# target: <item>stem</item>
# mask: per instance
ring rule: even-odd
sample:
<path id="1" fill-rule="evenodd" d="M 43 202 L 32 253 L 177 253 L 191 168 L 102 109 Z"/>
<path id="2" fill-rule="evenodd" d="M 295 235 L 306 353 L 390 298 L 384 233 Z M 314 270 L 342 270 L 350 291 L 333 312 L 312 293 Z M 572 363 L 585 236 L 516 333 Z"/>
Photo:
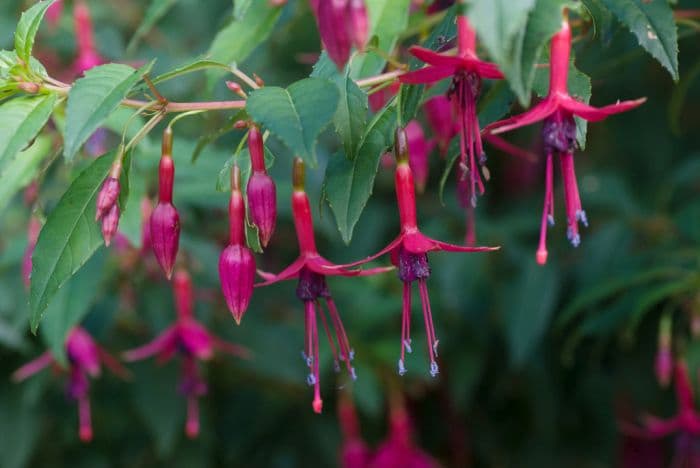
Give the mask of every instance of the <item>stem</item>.
<path id="1" fill-rule="evenodd" d="M 258 89 L 260 88 L 256 82 L 236 67 L 235 66 L 231 68 L 231 73 L 232 73 L 239 78 L 249 86 L 253 89 Z"/>
<path id="2" fill-rule="evenodd" d="M 194 102 L 183 103 L 175 102 L 171 102 L 164 106 L 160 103 L 156 102 L 144 110 L 157 110 L 166 113 L 186 112 L 199 110 L 203 111 L 216 110 L 241 109 L 245 107 L 245 100 L 235 100 L 233 101 L 224 101 Z M 140 108 L 148 102 L 130 99 L 124 99 L 121 104 L 126 107 L 136 108 Z"/>
<path id="3" fill-rule="evenodd" d="M 155 115 L 148 121 L 144 127 L 140 129 L 138 133 L 131 139 L 124 149 L 125 152 L 138 144 L 165 116 L 165 112 L 160 112 Z"/>
<path id="4" fill-rule="evenodd" d="M 359 87 L 368 87 L 394 80 L 406 72 L 403 70 L 395 70 L 395 71 L 384 73 L 376 76 L 363 79 L 355 81 Z"/>

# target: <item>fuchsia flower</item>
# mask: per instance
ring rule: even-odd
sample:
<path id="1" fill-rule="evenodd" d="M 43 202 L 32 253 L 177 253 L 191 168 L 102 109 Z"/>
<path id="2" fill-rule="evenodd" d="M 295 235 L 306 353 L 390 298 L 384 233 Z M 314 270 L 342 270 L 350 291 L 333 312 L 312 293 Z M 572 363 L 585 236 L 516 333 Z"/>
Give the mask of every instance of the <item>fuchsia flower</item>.
<path id="1" fill-rule="evenodd" d="M 173 136 L 171 127 L 167 127 L 163 133 L 162 152 L 159 167 L 159 200 L 151 215 L 150 224 L 151 243 L 155 257 L 169 280 L 171 277 L 179 245 L 180 225 L 178 212 L 172 203 L 174 176 L 174 162 L 172 158 L 172 144 Z"/>
<path id="2" fill-rule="evenodd" d="M 91 420 L 89 396 L 89 377 L 96 378 L 101 374 L 101 363 L 116 375 L 126 379 L 129 375 L 128 371 L 113 357 L 98 345 L 94 341 L 87 331 L 80 327 L 75 327 L 69 333 L 66 340 L 66 352 L 69 366 L 67 370 L 69 377 L 67 388 L 67 395 L 78 403 L 79 417 L 79 437 L 84 442 L 89 442 L 93 436 Z M 62 371 L 67 371 L 60 367 L 50 351 L 47 351 L 40 356 L 21 367 L 13 373 L 12 378 L 15 382 L 20 382 L 51 365 Z"/>
<path id="3" fill-rule="evenodd" d="M 371 92 L 368 97 L 368 104 L 371 111 L 375 113 L 382 109 L 387 102 L 394 96 L 398 93 L 401 85 L 399 81 L 394 81 L 393 83 L 376 91 Z"/>
<path id="4" fill-rule="evenodd" d="M 438 147 L 442 156 L 446 155 L 450 142 L 454 136 L 458 133 L 458 126 L 455 121 L 453 115 L 453 107 L 448 96 L 442 95 L 438 95 L 427 100 L 423 105 L 424 114 L 429 125 L 432 131 Z"/>
<path id="5" fill-rule="evenodd" d="M 411 303 L 411 287 L 414 281 L 418 281 L 424 319 L 428 341 L 428 350 L 430 362 L 430 373 L 434 378 L 438 373 L 437 354 L 438 340 L 435 335 L 427 286 L 427 281 L 431 272 L 426 253 L 434 251 L 469 252 L 479 252 L 495 250 L 499 248 L 484 247 L 458 246 L 433 239 L 423 234 L 419 229 L 417 223 L 414 178 L 409 164 L 408 143 L 405 130 L 397 127 L 395 139 L 395 153 L 397 162 L 395 182 L 401 229 L 399 236 L 377 253 L 362 260 L 335 268 L 347 268 L 363 264 L 390 252 L 393 265 L 398 266 L 398 276 L 404 284 L 403 295 L 402 329 L 401 342 L 401 356 L 398 362 L 399 375 L 405 374 L 405 351 L 411 352 L 410 325 Z"/>
<path id="6" fill-rule="evenodd" d="M 85 2 L 81 0 L 76 0 L 73 11 L 74 19 L 74 24 L 78 55 L 73 65 L 74 72 L 79 75 L 96 66 L 101 65 L 104 61 L 99 54 L 95 46 L 93 27 L 90 10 Z"/>
<path id="7" fill-rule="evenodd" d="M 298 278 L 296 293 L 298 298 L 305 303 L 305 345 L 302 355 L 310 371 L 306 381 L 310 386 L 314 386 L 314 398 L 311 406 L 317 414 L 322 411 L 322 400 L 320 394 L 319 359 L 319 347 L 317 317 L 321 319 L 333 354 L 336 370 L 340 371 L 340 362 L 344 362 L 348 372 L 353 380 L 357 377 L 351 364 L 354 354 L 338 312 L 326 282 L 326 276 L 365 276 L 385 272 L 388 268 L 376 268 L 365 270 L 350 270 L 334 264 L 320 255 L 316 247 L 309 200 L 304 188 L 304 164 L 300 158 L 295 158 L 293 170 L 293 183 L 292 206 L 294 222 L 300 253 L 299 257 L 290 265 L 278 274 L 258 272 L 266 280 L 255 286 L 265 286 L 289 279 Z M 321 308 L 320 298 L 325 300 L 331 325 L 335 336 L 334 340 L 325 315 Z"/>
<path id="8" fill-rule="evenodd" d="M 230 239 L 228 247 L 221 253 L 219 261 L 219 272 L 222 291 L 228 306 L 237 324 L 239 324 L 249 304 L 253 291 L 256 267 L 254 256 L 246 244 L 245 233 L 245 203 L 240 188 L 240 169 L 235 164 L 232 169 L 231 183 L 232 191 L 229 203 L 230 233 Z"/>
<path id="9" fill-rule="evenodd" d="M 343 437 L 343 443 L 340 453 L 340 466 L 343 468 L 366 468 L 372 456 L 372 451 L 364 441 L 361 434 L 359 423 L 354 404 L 351 397 L 341 395 L 338 406 L 338 417 Z"/>
<path id="10" fill-rule="evenodd" d="M 348 61 L 351 49 L 353 45 L 359 50 L 363 50 L 367 41 L 369 28 L 367 10 L 364 0 L 311 0 L 311 7 L 316 18 L 322 42 L 329 56 L 341 70 Z"/>
<path id="11" fill-rule="evenodd" d="M 101 221 L 102 227 L 102 232 L 106 247 L 110 245 L 111 241 L 117 230 L 120 216 L 120 211 L 118 201 L 120 190 L 120 184 L 119 180 L 122 167 L 121 157 L 117 157 L 111 168 L 109 175 L 105 180 L 97 197 L 95 221 Z"/>
<path id="12" fill-rule="evenodd" d="M 695 407 L 692 385 L 689 378 L 687 365 L 682 359 L 676 363 L 674 379 L 676 398 L 678 409 L 676 416 L 668 419 L 660 419 L 650 415 L 644 415 L 642 427 L 625 422 L 621 423 L 621 430 L 627 436 L 645 440 L 657 440 L 676 434 L 673 466 L 686 466 L 693 467 L 700 466 L 700 414 Z"/>
<path id="13" fill-rule="evenodd" d="M 185 270 L 178 270 L 175 275 L 173 286 L 177 318 L 176 322 L 165 330 L 151 342 L 138 348 L 123 353 L 124 360 L 134 361 L 156 356 L 158 362 L 163 363 L 171 359 L 178 353 L 182 358 L 182 378 L 180 384 L 180 391 L 187 399 L 188 409 L 186 427 L 186 434 L 193 439 L 199 432 L 199 411 L 198 398 L 207 393 L 207 385 L 199 373 L 197 360 L 210 360 L 216 350 L 240 357 L 245 358 L 249 356 L 248 350 L 241 346 L 228 343 L 209 333 L 207 329 L 195 319 L 193 314 L 194 296 L 190 275 Z"/>
<path id="14" fill-rule="evenodd" d="M 31 216 L 28 224 L 27 233 L 28 243 L 23 256 L 22 265 L 22 277 L 25 287 L 29 289 L 31 280 L 32 266 L 32 257 L 42 225 L 38 218 L 34 216 Z"/>
<path id="15" fill-rule="evenodd" d="M 248 136 L 248 143 L 251 165 L 251 175 L 248 181 L 247 188 L 248 204 L 252 222 L 258 229 L 260 241 L 263 247 L 267 246 L 274 232 L 277 212 L 276 201 L 276 188 L 273 179 L 267 174 L 264 157 L 264 145 L 262 135 L 259 129 L 253 125 L 250 129 Z"/>
<path id="16" fill-rule="evenodd" d="M 412 435 L 413 431 L 410 417 L 401 398 L 395 396 L 391 404 L 389 423 L 389 434 L 387 438 L 377 449 L 375 455 L 369 464 L 368 468 L 429 468 L 438 466 L 437 462 L 429 455 L 414 444 Z"/>
<path id="17" fill-rule="evenodd" d="M 48 23 L 51 27 L 56 27 L 58 24 L 62 15 L 64 6 L 64 0 L 56 0 L 47 8 L 45 16 Z"/>
<path id="18" fill-rule="evenodd" d="M 413 120 L 406 125 L 406 132 L 408 140 L 409 152 L 409 162 L 411 169 L 414 174 L 416 182 L 416 186 L 419 193 L 424 192 L 429 173 L 429 156 L 434 143 L 426 141 L 422 127 L 418 121 Z"/>
<path id="19" fill-rule="evenodd" d="M 568 91 L 567 84 L 571 43 L 571 31 L 567 20 L 565 19 L 559 32 L 552 38 L 550 57 L 550 81 L 548 95 L 540 102 L 525 113 L 490 124 L 483 130 L 488 134 L 494 135 L 532 124 L 538 121 L 544 121 L 542 132 L 546 157 L 546 191 L 541 226 L 539 247 L 536 256 L 538 264 L 545 264 L 547 259 L 546 238 L 547 224 L 553 225 L 554 219 L 553 196 L 553 168 L 552 155 L 558 152 L 560 161 L 564 187 L 567 218 L 567 237 L 574 247 L 580 245 L 579 222 L 586 227 L 588 223 L 586 215 L 582 208 L 574 170 L 573 154 L 576 147 L 576 127 L 574 116 L 593 122 L 599 121 L 611 115 L 631 110 L 645 102 L 646 98 L 621 102 L 599 108 L 592 107 L 571 96 Z"/>

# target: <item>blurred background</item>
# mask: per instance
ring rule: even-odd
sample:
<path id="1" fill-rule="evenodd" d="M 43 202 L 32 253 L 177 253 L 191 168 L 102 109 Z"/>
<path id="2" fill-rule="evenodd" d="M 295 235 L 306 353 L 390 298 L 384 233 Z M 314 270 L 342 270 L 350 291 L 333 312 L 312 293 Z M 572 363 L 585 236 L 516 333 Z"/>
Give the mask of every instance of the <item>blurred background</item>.
<path id="1" fill-rule="evenodd" d="M 339 393 L 354 401 L 364 441 L 375 448 L 388 438 L 390 401 L 403 401 L 412 421 L 414 443 L 443 466 L 556 467 L 647 466 L 622 463 L 633 444 L 620 435 L 617 423 L 647 412 L 666 417 L 676 412 L 673 392 L 658 385 L 653 371 L 661 316 L 671 317 L 675 350 L 685 356 L 696 378 L 700 347 L 688 329 L 700 309 L 698 263 L 700 259 L 700 21 L 679 24 L 680 81 L 675 85 L 667 72 L 638 46 L 635 37 L 615 22 L 596 32 L 584 22 L 576 30 L 576 65 L 592 79 L 594 106 L 644 96 L 649 100 L 639 109 L 589 126 L 587 146 L 575 156 L 582 200 L 590 222 L 577 249 L 566 242 L 561 184 L 555 175 L 557 225 L 549 231 L 549 263 L 541 268 L 535 261 L 544 186 L 544 167 L 487 148 L 492 178 L 477 208 L 477 237 L 479 245 L 501 245 L 500 251 L 488 254 L 432 254 L 429 288 L 440 352 L 441 375 L 431 379 L 424 350 L 424 331 L 414 307 L 414 352 L 407 360 L 408 374 L 399 378 L 396 368 L 400 347 L 401 285 L 394 273 L 368 278 L 332 278 L 328 281 L 356 354 L 357 382 L 334 372 L 328 347 L 322 349 L 323 415 L 313 414 L 303 359 L 303 310 L 291 282 L 257 290 L 241 326 L 235 326 L 219 293 L 217 262 L 227 236 L 227 193 L 217 191 L 217 178 L 244 132 L 229 131 L 205 146 L 194 165 L 191 157 L 200 138 L 228 126 L 231 113 L 211 113 L 177 123 L 174 156 L 177 167 L 174 200 L 182 219 L 181 264 L 190 271 L 197 291 L 196 315 L 219 337 L 246 346 L 253 354 L 249 361 L 220 354 L 202 367 L 210 390 L 202 400 L 202 434 L 193 441 L 184 436 L 185 400 L 178 392 L 178 364 L 157 365 L 152 359 L 128 366 L 134 378 L 126 382 L 106 372 L 90 388 L 95 439 L 86 445 L 77 438 L 77 411 L 65 392 L 65 377 L 47 370 L 19 385 L 10 382 L 10 373 L 45 350 L 45 338 L 28 333 L 28 301 L 20 272 L 29 214 L 20 194 L 0 215 L 0 467 L 102 467 L 337 466 L 342 442 L 337 412 Z M 164 281 L 151 254 L 139 255 L 140 198 L 155 193 L 160 140 L 157 128 L 135 152 L 131 196 L 136 204 L 123 221 L 124 234 L 137 246 L 99 250 L 46 315 L 60 307 L 85 316 L 83 325 L 105 349 L 116 354 L 152 339 L 174 319 L 171 286 Z M 156 58 L 154 76 L 204 54 L 232 11 L 231 0 L 181 0 L 127 52 L 127 47 L 142 19 L 147 2 L 135 0 L 87 1 L 94 19 L 97 49 L 104 60 L 137 64 Z M 312 202 L 320 253 L 341 264 L 380 250 L 398 230 L 391 168 L 380 167 L 373 194 L 348 247 L 342 241 L 328 206 L 320 200 L 327 157 L 338 149 L 338 142 L 328 130 L 320 139 L 318 167 L 307 169 L 307 188 Z M 306 1 L 290 0 L 269 38 L 238 66 L 263 78 L 268 85 L 285 85 L 309 75 L 321 45 Z M 438 186 L 445 162 L 434 152 L 427 190 L 419 198 L 419 219 L 426 234 L 459 244 L 464 238 L 464 215 L 449 181 L 441 205 Z M 278 228 L 269 248 L 256 258 L 261 269 L 278 272 L 298 254 L 289 208 L 291 155 L 279 142 L 271 140 L 279 210 Z M 70 0 L 55 25 L 41 28 L 35 52 L 52 76 L 69 81 L 76 52 Z M 189 74 L 158 87 L 168 99 L 178 101 L 233 99 L 221 80 L 211 88 L 204 74 Z M 48 213 L 89 155 L 69 168 L 59 161 L 49 168 L 38 197 Z M 27 1 L 0 1 L 0 48 L 12 48 L 12 32 Z M 507 135 L 509 141 L 539 153 L 538 127 Z M 656 452 L 665 467 L 674 453 L 674 438 L 648 444 Z M 103 143 L 108 150 L 118 142 L 117 133 L 109 133 Z M 700 2 L 679 1 L 679 8 L 700 8 Z M 420 34 L 405 38 L 406 46 L 420 39 Z M 48 137 L 54 146 L 59 136 L 49 131 Z M 430 134 L 421 112 L 418 119 Z"/>

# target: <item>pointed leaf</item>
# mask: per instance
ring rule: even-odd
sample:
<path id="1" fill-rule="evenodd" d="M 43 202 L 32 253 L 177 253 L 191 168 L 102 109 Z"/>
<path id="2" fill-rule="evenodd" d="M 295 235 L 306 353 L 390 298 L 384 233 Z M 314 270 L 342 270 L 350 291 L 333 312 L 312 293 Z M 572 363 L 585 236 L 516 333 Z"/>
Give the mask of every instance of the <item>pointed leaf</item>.
<path id="1" fill-rule="evenodd" d="M 0 144 L 0 169 L 12 163 L 19 152 L 26 147 L 29 142 L 34 139 L 49 119 L 57 97 L 50 94 L 43 96 L 21 97 L 10 100 L 0 105 Z"/>
<path id="2" fill-rule="evenodd" d="M 339 95 L 338 91 L 335 85 L 327 80 L 318 78 L 307 78 L 293 84 L 286 89 L 275 87 L 265 87 L 251 93 L 246 104 L 246 109 L 255 122 L 261 124 L 282 140 L 287 147 L 297 155 L 301 157 L 311 166 L 316 166 L 315 148 L 317 139 L 320 133 L 330 122 L 336 111 Z"/>
<path id="3" fill-rule="evenodd" d="M 642 46 L 667 69 L 676 82 L 679 76 L 678 67 L 678 44 L 677 29 L 673 16 L 673 12 L 667 0 L 600 0 L 604 5 L 635 35 Z"/>
<path id="4" fill-rule="evenodd" d="M 349 243 L 352 237 L 354 228 L 362 213 L 372 192 L 375 178 L 378 168 L 381 156 L 393 142 L 393 131 L 396 125 L 396 107 L 389 107 L 375 117 L 368 127 L 359 145 L 357 155 L 354 159 L 347 158 L 340 154 L 335 154 L 329 161 L 326 171 L 324 186 L 326 198 L 335 216 L 337 225 L 344 242 Z"/>
<path id="5" fill-rule="evenodd" d="M 44 0 L 36 3 L 30 8 L 22 13 L 21 17 L 17 26 L 14 39 L 15 45 L 15 50 L 18 56 L 23 62 L 28 63 L 31 56 L 36 34 L 42 21 L 46 11 L 53 2 L 53 0 Z"/>
<path id="6" fill-rule="evenodd" d="M 64 131 L 64 157 L 70 162 L 83 144 L 120 104 L 134 86 L 148 70 L 150 65 L 137 70 L 126 65 L 118 64 L 107 64 L 90 69 L 86 72 L 84 77 L 76 81 L 69 93 L 66 111 L 66 125 Z"/>
<path id="7" fill-rule="evenodd" d="M 50 300 L 69 278 L 75 274 L 103 243 L 100 227 L 94 220 L 96 196 L 113 162 L 114 153 L 112 152 L 97 159 L 75 179 L 49 216 L 40 233 L 32 259 L 33 263 L 30 291 L 30 328 L 35 332 Z"/>

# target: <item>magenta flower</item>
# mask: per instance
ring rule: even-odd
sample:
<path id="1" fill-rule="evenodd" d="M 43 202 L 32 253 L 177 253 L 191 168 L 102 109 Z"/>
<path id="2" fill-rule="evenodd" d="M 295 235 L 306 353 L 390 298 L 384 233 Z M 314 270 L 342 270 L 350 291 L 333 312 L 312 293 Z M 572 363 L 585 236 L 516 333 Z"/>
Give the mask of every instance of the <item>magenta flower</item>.
<path id="1" fill-rule="evenodd" d="M 343 468 L 367 468 L 372 455 L 372 451 L 364 441 L 361 434 L 359 423 L 355 408 L 351 397 L 341 396 L 338 406 L 338 417 L 343 437 L 343 441 L 340 452 L 340 466 Z"/>
<path id="2" fill-rule="evenodd" d="M 631 110 L 645 102 L 645 98 L 629 101 L 625 101 L 599 108 L 592 107 L 571 96 L 568 91 L 567 84 L 571 43 L 571 31 L 567 20 L 564 20 L 560 31 L 552 38 L 550 57 L 550 81 L 548 95 L 530 110 L 520 115 L 508 118 L 491 124 L 484 129 L 486 133 L 494 135 L 532 124 L 538 121 L 544 121 L 542 132 L 546 157 L 546 189 L 539 244 L 536 256 L 538 264 L 545 264 L 547 259 L 546 238 L 547 225 L 554 223 L 553 192 L 553 169 L 552 154 L 559 154 L 564 187 L 567 218 L 567 237 L 574 247 L 580 245 L 579 222 L 587 227 L 588 221 L 582 207 L 576 180 L 573 156 L 576 145 L 576 127 L 574 116 L 593 122 L 599 121 L 611 115 Z"/>
<path id="3" fill-rule="evenodd" d="M 676 434 L 673 466 L 700 466 L 700 414 L 695 407 L 692 385 L 689 378 L 687 365 L 683 360 L 679 360 L 675 366 L 674 378 L 676 398 L 678 409 L 676 416 L 666 419 L 660 419 L 650 415 L 644 415 L 642 419 L 642 427 L 626 422 L 621 422 L 621 430 L 626 436 L 644 440 L 657 440 Z"/>
<path id="4" fill-rule="evenodd" d="M 276 199 L 276 188 L 273 180 L 267 173 L 264 157 L 264 146 L 261 131 L 255 126 L 251 126 L 248 136 L 248 142 L 251 164 L 251 174 L 247 186 L 248 205 L 252 222 L 258 229 L 260 241 L 263 247 L 267 246 L 274 232 L 277 214 Z"/>
<path id="5" fill-rule="evenodd" d="M 469 252 L 479 252 L 495 250 L 499 248 L 463 246 L 455 245 L 433 239 L 423 234 L 418 228 L 416 212 L 414 179 L 409 163 L 408 144 L 405 129 L 397 128 L 395 140 L 395 151 L 397 163 L 395 178 L 395 182 L 401 229 L 399 236 L 377 253 L 362 260 L 335 268 L 347 268 L 363 264 L 390 252 L 393 265 L 398 266 L 398 277 L 404 282 L 401 345 L 401 356 L 398 362 L 399 375 L 405 374 L 405 352 L 411 352 L 410 326 L 411 302 L 411 287 L 414 281 L 418 282 L 421 301 L 428 342 L 428 350 L 430 362 L 430 373 L 434 378 L 438 373 L 437 354 L 438 340 L 435 334 L 427 286 L 427 281 L 431 272 L 426 253 L 434 251 Z"/>
<path id="6" fill-rule="evenodd" d="M 409 152 L 409 164 L 415 177 L 417 190 L 420 193 L 424 192 L 427 183 L 429 172 L 429 156 L 433 146 L 432 142 L 426 141 L 422 127 L 418 121 L 412 120 L 406 126 L 406 132 L 408 140 Z"/>
<path id="7" fill-rule="evenodd" d="M 320 394 L 319 359 L 319 345 L 317 319 L 319 317 L 328 338 L 334 358 L 336 371 L 340 371 L 340 362 L 344 362 L 351 379 L 356 379 L 355 371 L 351 364 L 354 354 L 338 312 L 326 282 L 326 276 L 365 276 L 385 272 L 388 268 L 377 268 L 365 270 L 350 270 L 334 264 L 320 255 L 316 247 L 309 200 L 304 188 L 304 164 L 300 158 L 295 158 L 293 170 L 293 183 L 292 206 L 294 222 L 300 253 L 299 257 L 290 265 L 278 274 L 258 272 L 266 280 L 255 286 L 266 286 L 281 281 L 298 278 L 296 295 L 305 305 L 305 345 L 302 355 L 310 371 L 306 382 L 314 388 L 313 410 L 317 413 L 322 412 L 322 400 Z M 321 307 L 321 299 L 326 301 L 331 328 Z M 330 334 L 332 328 L 336 339 Z"/>
<path id="8" fill-rule="evenodd" d="M 56 27 L 58 24 L 62 15 L 64 6 L 64 0 L 56 0 L 47 8 L 45 16 L 48 23 L 51 27 Z"/>
<path id="9" fill-rule="evenodd" d="M 42 225 L 38 218 L 32 215 L 29 220 L 27 231 L 27 237 L 28 241 L 27 246 L 23 255 L 22 264 L 22 277 L 25 287 L 29 289 L 31 280 L 32 266 L 32 257 Z"/>
<path id="10" fill-rule="evenodd" d="M 215 351 L 218 351 L 245 358 L 249 356 L 248 350 L 241 346 L 228 343 L 209 333 L 207 329 L 193 317 L 194 296 L 191 280 L 188 273 L 180 269 L 175 275 L 173 286 L 177 316 L 176 322 L 165 330 L 151 342 L 138 348 L 122 353 L 125 361 L 134 361 L 156 356 L 158 362 L 163 363 L 171 359 L 178 353 L 182 358 L 182 377 L 179 388 L 181 393 L 186 397 L 188 406 L 186 426 L 186 434 L 193 439 L 199 432 L 199 411 L 198 398 L 207 393 L 207 385 L 200 375 L 197 364 L 198 360 L 206 361 L 212 358 Z"/>
<path id="11" fill-rule="evenodd" d="M 12 373 L 13 381 L 20 382 L 51 365 L 64 372 L 68 372 L 69 378 L 66 390 L 69 397 L 78 403 L 79 419 L 79 437 L 84 442 L 92 441 L 93 433 L 91 420 L 89 396 L 89 377 L 96 378 L 101 374 L 101 364 L 103 364 L 115 374 L 126 379 L 130 374 L 120 363 L 97 344 L 85 329 L 77 327 L 70 331 L 66 340 L 66 354 L 68 359 L 69 369 L 61 368 L 49 350 Z"/>
<path id="12" fill-rule="evenodd" d="M 229 203 L 230 233 L 230 239 L 229 244 L 219 257 L 219 271 L 221 287 L 228 306 L 237 324 L 239 324 L 249 304 L 253 291 L 256 267 L 254 256 L 246 244 L 245 233 L 245 203 L 240 188 L 240 169 L 235 164 L 232 169 L 231 185 L 232 191 Z"/>
<path id="13" fill-rule="evenodd" d="M 312 1 L 311 6 L 316 18 L 322 42 L 329 56 L 341 70 L 348 61 L 351 49 L 353 45 L 359 50 L 363 50 L 367 40 L 369 27 L 366 6 L 364 0 L 332 0 Z"/>
<path id="14" fill-rule="evenodd" d="M 159 166 L 159 200 L 151 215 L 150 224 L 151 243 L 155 257 L 169 280 L 171 278 L 179 246 L 180 224 L 177 210 L 172 203 L 174 176 L 175 167 L 172 157 L 172 129 L 168 126 L 163 133 L 162 155 Z"/>
<path id="15" fill-rule="evenodd" d="M 99 54 L 95 46 L 93 27 L 92 23 L 90 10 L 84 1 L 79 0 L 75 2 L 73 14 L 74 16 L 74 24 L 78 55 L 73 65 L 74 72 L 79 75 L 96 66 L 101 65 L 104 61 Z"/>
<path id="16" fill-rule="evenodd" d="M 450 142 L 454 136 L 458 133 L 458 127 L 453 116 L 453 107 L 448 96 L 442 95 L 438 95 L 427 100 L 423 105 L 424 114 L 429 125 L 432 131 L 438 147 L 442 156 L 446 155 Z"/>

